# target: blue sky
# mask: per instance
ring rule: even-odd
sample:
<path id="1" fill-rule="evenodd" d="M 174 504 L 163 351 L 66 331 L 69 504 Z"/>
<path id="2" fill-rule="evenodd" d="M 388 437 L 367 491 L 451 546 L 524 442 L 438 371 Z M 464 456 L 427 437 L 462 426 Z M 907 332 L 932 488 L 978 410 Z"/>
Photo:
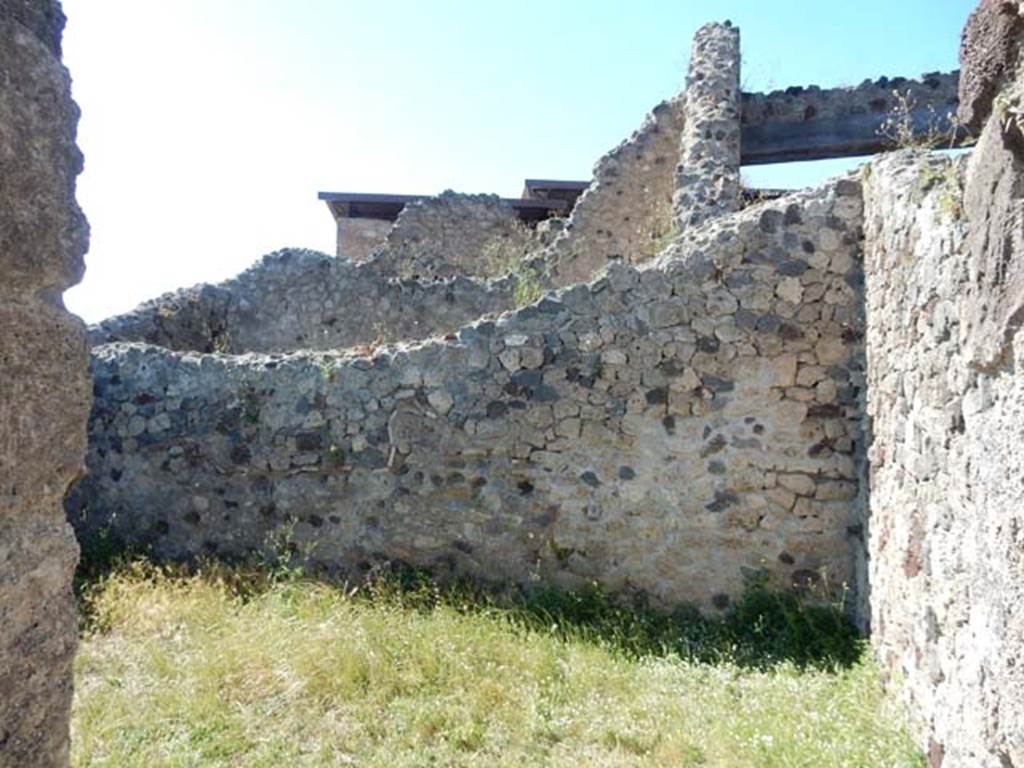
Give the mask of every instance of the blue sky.
<path id="1" fill-rule="evenodd" d="M 93 230 L 85 281 L 66 295 L 68 306 L 91 322 L 178 287 L 230 277 L 269 251 L 289 245 L 333 251 L 334 225 L 316 191 L 434 193 L 446 189 L 517 196 L 524 177 L 588 179 L 594 162 L 638 126 L 649 108 L 681 89 L 693 31 L 705 21 L 729 19 L 741 27 L 744 89 L 764 90 L 795 85 L 854 85 L 866 79 L 956 69 L 959 34 L 974 0 L 863 0 L 858 3 L 800 0 L 675 0 L 507 2 L 460 0 L 357 2 L 350 0 L 66 0 L 65 58 L 83 114 L 78 139 L 87 159 L 78 194 Z M 753 184 L 797 186 L 812 182 L 845 167 L 843 161 L 744 171 Z"/>

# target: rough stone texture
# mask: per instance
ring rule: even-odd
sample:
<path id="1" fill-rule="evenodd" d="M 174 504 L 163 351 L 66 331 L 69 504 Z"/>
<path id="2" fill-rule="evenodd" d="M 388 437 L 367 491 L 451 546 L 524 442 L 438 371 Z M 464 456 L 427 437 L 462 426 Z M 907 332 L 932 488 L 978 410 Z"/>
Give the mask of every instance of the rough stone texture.
<path id="1" fill-rule="evenodd" d="M 207 551 L 235 557 L 286 542 L 326 569 L 353 570 L 380 557 L 525 584 L 536 578 L 567 585 L 596 578 L 617 593 L 641 593 L 662 607 L 688 602 L 721 607 L 761 572 L 782 585 L 827 579 L 832 586 L 852 580 L 850 531 L 856 487 L 861 359 L 859 185 L 843 180 L 712 222 L 644 268 L 617 264 L 595 282 L 562 290 L 516 312 L 468 326 L 452 337 L 379 350 L 370 357 L 350 353 L 228 357 L 181 353 L 144 345 L 107 345 L 93 350 L 96 399 L 91 425 L 90 474 L 69 502 L 69 513 L 83 534 L 108 526 L 122 537 L 174 558 Z"/>
<path id="2" fill-rule="evenodd" d="M 67 511 L 83 536 L 105 529 L 166 557 L 287 551 L 326 570 L 357 571 L 382 558 L 499 581 L 564 585 L 597 579 L 615 594 L 641 596 L 660 608 L 688 602 L 720 610 L 755 577 L 778 584 L 850 585 L 884 667 L 902 686 L 931 767 L 1024 767 L 1024 456 L 1020 449 L 1024 411 L 1024 346 L 1016 342 L 1024 311 L 1024 171 L 1018 69 L 974 70 L 964 88 L 1004 88 L 1009 114 L 991 117 L 969 162 L 902 153 L 877 161 L 862 174 L 736 211 L 736 31 L 711 25 L 698 38 L 688 94 L 658 107 L 641 130 L 600 162 L 593 182 L 566 222 L 549 221 L 521 240 L 495 201 L 449 195 L 407 209 L 372 257 L 360 265 L 306 252 L 281 252 L 231 282 L 173 295 L 93 330 L 96 401 L 90 423 L 89 477 L 68 500 Z M 829 92 L 814 88 L 743 97 L 743 126 L 815 120 L 878 119 L 891 109 L 894 88 L 927 106 L 956 106 L 955 75 L 927 75 L 918 83 L 894 78 Z M 548 292 L 532 305 L 497 316 L 516 300 L 516 277 L 492 281 L 465 278 L 503 248 L 526 260 Z M 681 236 L 674 231 L 671 201 L 679 161 Z M 402 345 L 377 346 L 382 328 Z M 208 350 L 289 354 L 207 355 Z M 102 342 L 135 339 L 162 346 Z"/>
<path id="3" fill-rule="evenodd" d="M 516 303 L 516 286 L 523 280 L 522 265 L 537 288 L 564 286 L 589 279 L 610 262 L 645 263 L 670 245 L 675 235 L 671 203 L 684 123 L 684 94 L 655 108 L 639 131 L 596 164 L 594 182 L 579 199 L 569 219 L 548 219 L 531 232 L 518 222 L 510 208 L 493 195 L 462 195 L 449 192 L 406 207 L 394 225 L 375 220 L 345 219 L 338 224 L 353 225 L 345 241 L 354 244 L 344 263 L 331 263 L 322 255 L 292 250 L 272 254 L 239 277 L 217 285 L 198 286 L 168 294 L 119 317 L 110 318 L 91 330 L 92 342 L 143 341 L 178 350 L 237 353 L 337 348 L 400 340 L 413 340 L 451 332 L 481 315 L 506 310 Z M 806 118 L 811 112 L 822 119 L 842 119 L 874 110 L 888 111 L 893 87 L 910 90 L 916 102 L 955 104 L 955 75 L 928 75 L 919 83 L 898 78 L 832 91 L 796 88 L 765 95 L 743 94 L 743 123 L 746 127 Z M 731 41 L 726 50 L 702 44 L 694 55 L 695 66 L 734 80 L 736 29 L 715 26 Z M 706 58 L 715 51 L 726 59 L 722 66 L 710 66 Z M 520 274 L 492 281 L 483 280 L 511 269 Z M 703 79 L 694 78 L 698 92 L 707 91 Z M 699 176 L 686 182 L 700 191 Z M 686 199 L 708 199 L 706 190 Z M 729 144 L 729 163 L 734 163 L 734 146 Z"/>
<path id="4" fill-rule="evenodd" d="M 74 142 L 78 112 L 70 97 L 70 81 L 58 58 L 63 17 L 57 2 L 0 2 L 0 175 L 0 381 L 0 766 L 58 766 L 67 764 L 72 658 L 78 634 L 70 581 L 79 551 L 62 512 L 62 498 L 68 485 L 82 471 L 89 400 L 84 326 L 64 310 L 59 295 L 80 278 L 87 237 L 86 223 L 74 200 L 74 182 L 82 161 Z"/>
<path id="5" fill-rule="evenodd" d="M 0 0 L 0 18 L 15 22 L 30 32 L 58 58 L 61 54 L 61 40 L 63 28 L 66 20 L 59 3 L 55 0 Z"/>
<path id="6" fill-rule="evenodd" d="M 881 659 L 907 700 L 931 766 L 1012 768 L 1024 765 L 1024 467 L 1021 438 L 1024 421 L 1024 352 L 1017 332 L 1024 302 L 1021 280 L 1024 168 L 1001 144 L 997 122 L 990 123 L 967 168 L 962 221 L 955 221 L 949 199 L 960 192 L 942 169 L 926 170 L 947 161 L 900 156 L 874 164 L 867 189 L 866 244 L 868 355 L 868 411 L 871 418 L 870 477 L 871 637 Z"/>
<path id="7" fill-rule="evenodd" d="M 337 229 L 336 248 L 336 256 L 357 263 L 365 262 L 369 259 L 374 251 L 382 245 L 394 222 L 383 219 L 359 218 L 339 218 L 336 222 Z"/>
<path id="8" fill-rule="evenodd" d="M 931 766 L 1018 768 L 1024 765 L 1024 461 L 1021 444 L 1024 415 L 1024 349 L 1019 332 L 1024 315 L 1024 147 L 1018 115 L 1024 89 L 1017 4 L 984 1 L 972 16 L 964 33 L 962 95 L 965 119 L 984 127 L 978 146 L 954 175 L 947 161 L 903 156 L 875 163 L 867 189 L 868 412 L 872 420 L 870 453 L 870 565 L 872 638 L 883 664 L 900 681 Z"/>
<path id="9" fill-rule="evenodd" d="M 440 195 L 413 202 L 405 206 L 375 259 L 382 269 L 403 276 L 430 278 L 448 278 L 458 275 L 481 277 L 494 277 L 505 274 L 529 252 L 537 246 L 529 228 L 520 222 L 513 208 L 496 195 L 467 195 L 446 191 Z"/>
<path id="10" fill-rule="evenodd" d="M 963 31 L 960 50 L 961 72 L 959 117 L 966 126 L 979 132 L 992 111 L 993 101 L 1003 84 L 1013 76 L 1017 63 L 1018 51 L 1024 27 L 1019 0 L 982 0 L 971 14 Z"/>
<path id="11" fill-rule="evenodd" d="M 705 25 L 698 30 L 694 39 L 685 94 L 685 120 L 680 143 L 679 165 L 676 171 L 673 210 L 677 230 L 683 232 L 711 218 L 738 210 L 741 205 L 740 166 L 740 30 L 727 23 Z"/>
<path id="12" fill-rule="evenodd" d="M 962 314 L 962 354 L 966 355 L 974 368 L 985 371 L 997 371 L 1006 367 L 1012 359 L 1014 338 L 1024 319 L 1024 162 L 1024 151 L 1017 143 L 1014 129 L 993 118 L 986 127 L 982 142 L 973 153 L 965 186 L 963 206 L 969 225 L 966 243 L 969 261 L 969 275 L 963 287 L 963 300 L 972 310 Z"/>
<path id="13" fill-rule="evenodd" d="M 511 208 L 494 195 L 465 195 L 447 192 L 406 206 L 368 260 L 335 259 L 313 251 L 288 249 L 270 254 L 238 277 L 216 285 L 201 285 L 163 295 L 126 314 L 110 318 L 89 329 L 92 344 L 137 340 L 177 350 L 229 353 L 329 349 L 425 338 L 454 331 L 478 317 L 512 308 L 530 253 L 544 246 L 543 234 L 534 233 L 520 222 Z M 530 270 L 530 277 L 539 277 L 539 271 Z"/>
<path id="14" fill-rule="evenodd" d="M 388 276 L 374 259 L 360 265 L 312 251 L 289 249 L 271 254 L 237 277 L 216 285 L 202 285 L 170 293 L 144 304 L 125 315 L 113 317 L 89 328 L 93 345 L 118 341 L 142 341 L 175 350 L 230 353 L 287 351 L 298 349 L 329 349 L 375 344 L 402 339 L 413 340 L 450 332 L 483 315 L 512 307 L 516 278 L 485 281 L 461 277 L 421 280 Z"/>
<path id="15" fill-rule="evenodd" d="M 563 231 L 555 240 L 545 257 L 547 281 L 556 286 L 565 286 L 588 280 L 612 261 L 638 264 L 653 258 L 672 242 L 675 232 L 672 217 L 672 198 L 674 190 L 674 170 L 678 161 L 680 136 L 684 121 L 681 95 L 656 106 L 633 135 L 599 160 L 594 169 L 593 182 L 577 201 Z"/>

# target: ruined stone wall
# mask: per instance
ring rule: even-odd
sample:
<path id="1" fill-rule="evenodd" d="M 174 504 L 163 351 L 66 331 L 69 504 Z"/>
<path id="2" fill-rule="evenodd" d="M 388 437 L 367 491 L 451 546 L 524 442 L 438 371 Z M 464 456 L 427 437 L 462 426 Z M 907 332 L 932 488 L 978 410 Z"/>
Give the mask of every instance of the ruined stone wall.
<path id="1" fill-rule="evenodd" d="M 183 351 L 234 353 L 332 349 L 421 338 L 452 332 L 476 318 L 512 306 L 516 282 L 513 277 L 484 282 L 463 277 L 427 280 L 405 279 L 383 274 L 376 262 L 355 264 L 316 252 L 293 249 L 272 253 L 237 277 L 216 285 L 207 285 L 176 291 L 144 304 L 129 313 L 103 321 L 89 330 L 93 345 L 118 341 L 141 341 Z"/>
<path id="2" fill-rule="evenodd" d="M 62 509 L 62 496 L 83 468 L 89 389 L 84 325 L 62 308 L 61 293 L 81 278 L 88 228 L 74 198 L 75 179 L 83 162 L 74 142 L 78 112 L 70 97 L 70 80 L 60 61 L 60 42 L 64 19 L 58 3 L 46 0 L 0 0 L 0 71 L 4 80 L 0 93 L 0 766 L 63 766 L 68 762 L 68 722 L 72 689 L 71 666 L 78 630 L 70 582 L 79 551 Z"/>
<path id="3" fill-rule="evenodd" d="M 727 22 L 707 24 L 699 29 L 694 38 L 685 95 L 685 122 L 680 142 L 679 164 L 676 171 L 673 210 L 677 231 L 683 232 L 710 218 L 735 211 L 741 205 L 740 164 L 740 32 Z"/>
<path id="4" fill-rule="evenodd" d="M 877 160 L 861 174 L 732 213 L 718 191 L 732 189 L 737 168 L 734 73 L 696 57 L 714 78 L 706 111 L 684 122 L 681 97 L 659 106 L 638 133 L 603 159 L 565 227 L 551 222 L 527 237 L 494 200 L 447 196 L 408 207 L 373 259 L 361 266 L 306 252 L 281 252 L 232 282 L 173 295 L 93 330 L 96 401 L 90 423 L 89 477 L 68 500 L 67 510 L 82 536 L 104 531 L 168 557 L 290 552 L 326 570 L 357 571 L 383 558 L 504 582 L 574 584 L 595 579 L 619 595 L 641 595 L 660 608 L 687 602 L 721 610 L 754 578 L 779 585 L 851 586 L 884 668 L 902 687 L 931 767 L 1024 767 L 1024 455 L 1020 448 L 1024 418 L 1024 346 L 1016 342 L 1024 311 L 1024 98 L 1019 61 L 966 71 L 968 122 L 986 129 L 969 161 L 900 154 Z M 920 83 L 885 79 L 853 89 L 799 89 L 742 97 L 743 138 L 786 139 L 786 126 L 829 120 L 872 138 L 897 89 L 939 113 L 956 105 L 955 76 L 927 75 Z M 454 274 L 494 274 L 485 257 L 495 243 L 543 270 L 539 285 L 561 287 L 529 306 L 496 317 L 516 301 L 515 277 L 487 283 Z M 1024 26 L 1016 0 L 984 0 L 980 18 L 1006 39 L 968 36 L 982 56 L 1017 54 Z M 205 355 L 202 350 L 289 354 Z M 674 193 L 681 221 L 679 237 L 672 223 Z"/>
<path id="5" fill-rule="evenodd" d="M 509 309 L 516 301 L 516 286 L 525 279 L 540 287 L 563 286 L 590 279 L 613 259 L 642 264 L 669 245 L 673 238 L 672 201 L 683 120 L 681 98 L 657 106 L 641 129 L 597 164 L 594 183 L 577 202 L 570 219 L 541 223 L 535 233 L 521 223 L 512 208 L 493 195 L 466 195 L 449 192 L 407 205 L 378 245 L 370 245 L 381 227 L 370 227 L 368 238 L 359 237 L 358 256 L 366 246 L 375 248 L 367 259 L 330 260 L 321 254 L 291 249 L 270 255 L 237 278 L 215 285 L 203 285 L 170 293 L 92 327 L 90 334 L 92 344 L 137 340 L 179 350 L 237 353 L 339 348 L 382 341 L 414 340 L 452 331 L 484 314 Z"/>
<path id="6" fill-rule="evenodd" d="M 290 250 L 271 255 L 237 278 L 215 285 L 197 286 L 160 297 L 127 314 L 109 319 L 91 329 L 91 342 L 144 341 L 173 349 L 231 353 L 324 349 L 424 338 L 451 332 L 483 314 L 503 311 L 545 289 L 588 280 L 612 261 L 643 264 L 669 245 L 675 236 L 674 215 L 697 220 L 730 211 L 739 204 L 737 129 L 741 118 L 746 129 L 800 119 L 848 119 L 851 115 L 888 110 L 892 105 L 891 87 L 909 88 L 920 103 L 955 104 L 955 76 L 927 76 L 921 84 L 894 78 L 852 89 L 792 89 L 763 96 L 744 93 L 742 111 L 736 106 L 738 30 L 714 23 L 704 28 L 695 43 L 690 101 L 696 118 L 687 133 L 683 116 L 687 93 L 658 106 L 634 135 L 597 163 L 594 182 L 578 201 L 569 219 L 544 222 L 534 232 L 521 224 L 511 208 L 495 196 L 448 193 L 407 205 L 394 225 L 372 220 L 343 219 L 354 249 L 342 264 L 310 252 Z M 701 35 L 727 40 L 727 45 L 707 43 Z M 489 281 L 512 270 L 513 276 Z"/>
<path id="7" fill-rule="evenodd" d="M 619 594 L 642 593 L 663 607 L 689 601 L 720 608 L 762 572 L 781 585 L 827 578 L 834 585 L 852 578 L 850 537 L 858 446 L 857 394 L 861 376 L 859 186 L 848 179 L 713 222 L 645 269 L 620 264 L 594 283 L 569 288 L 513 313 L 465 327 L 454 337 L 378 350 L 374 355 L 296 353 L 285 356 L 203 356 L 144 346 L 108 345 L 93 350 L 97 400 L 91 423 L 90 474 L 68 506 L 82 534 L 109 526 L 120 536 L 171 557 L 207 552 L 239 556 L 287 542 L 325 568 L 351 570 L 382 557 L 498 580 L 571 584 L 594 578 Z"/>
<path id="8" fill-rule="evenodd" d="M 407 205 L 369 260 L 334 259 L 317 252 L 291 248 L 270 254 L 238 277 L 213 285 L 206 284 L 173 292 L 143 304 L 131 312 L 105 320 L 89 329 L 92 344 L 139 340 L 177 350 L 229 353 L 332 349 L 423 338 L 451 332 L 484 315 L 513 307 L 522 273 L 516 274 L 531 251 L 541 248 L 542 240 L 518 220 L 514 210 L 494 195 L 465 195 L 450 192 Z"/>
<path id="9" fill-rule="evenodd" d="M 337 220 L 336 253 L 337 257 L 359 263 L 367 261 L 375 250 L 381 246 L 394 223 L 388 220 L 364 218 L 342 218 Z"/>
<path id="10" fill-rule="evenodd" d="M 429 278 L 463 275 L 487 278 L 504 275 L 536 245 L 529 228 L 521 222 L 512 207 L 495 195 L 467 195 L 446 191 L 440 195 L 413 202 L 405 206 L 376 257 L 376 262 L 382 270 L 405 276 Z"/>
<path id="11" fill-rule="evenodd" d="M 564 230 L 552 245 L 546 257 L 546 277 L 553 286 L 564 286 L 588 280 L 612 260 L 623 260 L 629 263 L 641 263 L 652 258 L 673 240 L 672 200 L 675 187 L 674 172 L 678 163 L 680 137 L 684 123 L 683 96 L 679 95 L 656 106 L 633 135 L 599 160 L 595 166 L 591 184 L 577 201 Z"/>
<path id="12" fill-rule="evenodd" d="M 870 590 L 872 639 L 883 664 L 906 699 L 931 765 L 1004 768 L 1024 765 L 1024 499 L 1024 375 L 1024 350 L 1017 334 L 1022 306 L 1022 164 L 1003 148 L 991 129 L 967 167 L 967 188 L 962 215 L 956 177 L 944 162 L 902 156 L 874 163 L 867 191 L 867 286 L 868 398 L 872 437 L 870 452 Z"/>

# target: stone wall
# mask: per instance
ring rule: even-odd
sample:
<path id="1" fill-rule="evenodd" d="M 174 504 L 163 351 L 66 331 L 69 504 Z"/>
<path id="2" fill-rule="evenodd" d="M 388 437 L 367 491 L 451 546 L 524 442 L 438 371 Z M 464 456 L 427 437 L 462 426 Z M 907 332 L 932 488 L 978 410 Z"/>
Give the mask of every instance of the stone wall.
<path id="1" fill-rule="evenodd" d="M 440 195 L 413 202 L 405 206 L 376 257 L 376 261 L 382 270 L 409 277 L 448 278 L 459 275 L 487 278 L 504 275 L 529 252 L 537 246 L 529 228 L 521 222 L 512 207 L 496 195 L 467 195 L 446 191 Z"/>
<path id="2" fill-rule="evenodd" d="M 310 251 L 291 249 L 270 254 L 240 276 L 216 285 L 203 285 L 170 293 L 146 303 L 127 314 L 108 319 L 89 329 L 93 345 L 121 341 L 142 341 L 175 350 L 232 353 L 331 349 L 423 338 L 454 331 L 478 317 L 512 307 L 516 278 L 483 281 L 462 277 L 422 280 L 384 275 L 376 261 L 358 264 Z"/>
<path id="3" fill-rule="evenodd" d="M 656 106 L 633 135 L 599 160 L 595 166 L 591 184 L 577 201 L 562 233 L 555 240 L 546 257 L 546 279 L 554 286 L 564 286 L 588 280 L 614 259 L 639 264 L 652 258 L 673 240 L 672 200 L 675 187 L 674 173 L 678 162 L 680 137 L 683 125 L 683 96 L 679 95 Z"/>
<path id="4" fill-rule="evenodd" d="M 592 184 L 577 201 L 565 228 L 544 255 L 545 282 L 558 287 L 587 280 L 612 261 L 640 264 L 652 258 L 672 242 L 679 228 L 676 219 L 692 220 L 693 224 L 739 207 L 739 30 L 727 24 L 708 24 L 695 35 L 687 86 L 681 94 L 656 106 L 639 130 L 596 163 Z M 706 215 L 695 214 L 695 210 L 706 207 Z"/>
<path id="5" fill-rule="evenodd" d="M 972 155 L 957 162 L 904 154 L 874 163 L 866 187 L 866 239 L 869 449 L 871 634 L 881 662 L 907 701 L 930 767 L 1009 768 L 1024 766 L 1024 483 L 1024 453 L 1021 449 L 1024 411 L 1024 346 L 1019 332 L 1024 314 L 1024 137 L 1018 117 L 1024 93 L 1020 60 L 1021 25 L 1016 2 L 984 0 L 969 21 L 962 50 L 964 118 L 985 128 Z"/>
<path id="6" fill-rule="evenodd" d="M 82 534 L 108 527 L 128 541 L 151 545 L 159 555 L 181 557 L 206 551 L 234 557 L 287 545 L 328 569 L 352 570 L 384 557 L 495 580 L 571 584 L 594 578 L 619 594 L 640 593 L 661 607 L 687 602 L 722 608 L 760 573 L 783 585 L 826 579 L 832 587 L 852 579 L 851 530 L 856 488 L 861 361 L 859 185 L 843 180 L 709 223 L 645 268 L 617 264 L 595 282 L 564 289 L 514 313 L 468 325 L 452 337 L 380 349 L 368 357 L 352 353 L 226 356 L 180 353 L 145 345 L 107 345 L 94 349 L 95 405 L 91 423 L 90 474 L 69 503 L 69 512 Z"/>
<path id="7" fill-rule="evenodd" d="M 332 349 L 418 339 L 452 332 L 476 318 L 513 307 L 527 258 L 544 244 L 542 238 L 520 222 L 512 208 L 494 195 L 465 195 L 447 192 L 407 205 L 368 260 L 334 259 L 312 250 L 286 249 L 266 256 L 239 276 L 215 285 L 204 284 L 170 293 L 91 327 L 90 338 L 93 345 L 118 341 L 140 341 L 178 350 L 229 353 Z M 531 272 L 525 279 L 539 278 L 539 272 Z"/>
<path id="8" fill-rule="evenodd" d="M 88 228 L 74 198 L 75 179 L 83 162 L 74 142 L 78 112 L 70 97 L 70 80 L 60 61 L 60 41 L 64 20 L 58 3 L 48 0 L 0 0 L 0 70 L 5 80 L 0 92 L 0 419 L 0 766 L 63 766 L 68 762 L 68 722 L 72 689 L 71 666 L 78 630 L 70 582 L 79 551 L 61 508 L 66 487 L 82 472 L 89 399 L 85 327 L 62 308 L 61 293 L 81 278 Z"/>
<path id="9" fill-rule="evenodd" d="M 634 135 L 598 162 L 593 183 L 577 202 L 570 217 L 541 223 L 534 232 L 520 223 L 511 207 L 493 195 L 465 195 L 449 192 L 407 205 L 395 223 L 358 219 L 341 219 L 354 249 L 341 264 L 309 251 L 287 250 L 270 255 L 238 277 L 216 285 L 203 285 L 168 294 L 91 328 L 91 342 L 142 341 L 180 350 L 233 353 L 339 348 L 425 338 L 451 332 L 485 314 L 503 311 L 544 289 L 586 281 L 611 262 L 645 263 L 671 244 L 677 229 L 672 216 L 691 219 L 726 213 L 739 205 L 738 120 L 747 129 L 805 119 L 846 119 L 855 115 L 883 113 L 892 107 L 892 88 L 908 89 L 919 103 L 956 105 L 956 75 L 926 76 L 922 82 L 883 79 L 854 89 L 799 88 L 767 94 L 743 94 L 742 110 L 737 107 L 738 29 L 711 23 L 695 39 L 690 91 L 656 107 Z M 682 114 L 688 97 L 695 116 L 688 131 Z"/>
<path id="10" fill-rule="evenodd" d="M 871 138 L 898 90 L 938 116 L 957 105 L 956 74 L 869 82 L 855 89 L 794 89 L 736 100 L 738 41 L 728 25 L 709 25 L 698 34 L 687 94 L 659 106 L 636 134 L 599 162 L 593 182 L 567 221 L 548 221 L 531 234 L 497 199 L 448 194 L 407 207 L 365 264 L 299 250 L 275 253 L 235 280 L 169 295 L 92 329 L 95 404 L 90 421 L 89 476 L 69 497 L 66 511 L 83 537 L 104 531 L 165 557 L 291 555 L 326 571 L 358 572 L 383 559 L 494 581 L 572 586 L 589 580 L 666 609 L 686 603 L 722 610 L 754 579 L 836 592 L 848 588 L 890 680 L 899 681 L 931 768 L 1024 767 L 1024 382 L 1024 346 L 1016 342 L 1024 313 L 1024 85 L 1017 55 L 1024 29 L 1017 0 L 984 0 L 965 38 L 964 112 L 972 126 L 986 126 L 976 151 L 962 160 L 903 153 L 880 158 L 856 175 L 739 210 L 737 125 L 765 139 L 792 138 L 787 126 L 829 120 Z M 80 381 L 57 366 L 74 353 L 74 330 L 52 297 L 76 278 L 81 230 L 69 192 L 48 210 L 72 213 L 59 249 L 65 269 L 41 281 L 17 248 L 2 304 L 16 346 L 41 345 L 33 374 L 54 379 L 45 394 L 81 403 Z M 514 312 L 521 275 L 485 281 L 519 260 L 530 264 L 543 298 Z M 41 424 L 65 429 L 75 410 L 44 408 L 44 390 L 29 390 Z M 73 473 L 80 441 L 48 441 L 64 448 L 62 477 L 46 491 L 55 500 Z M 44 587 L 63 597 L 72 550 L 62 549 Z M 51 327 L 31 338 L 37 318 L 68 328 L 69 347 L 54 345 Z M 2 551 L 19 568 L 40 550 L 19 544 Z M 66 689 L 45 689 L 40 707 L 66 708 Z M 39 647 L 67 668 L 59 632 Z M 32 456 L 17 436 L 2 455 L 10 462 Z M 44 184 L 48 176 L 16 176 L 17 184 Z M 20 27 L 19 45 L 40 45 Z M 13 520 L 33 503 L 18 497 Z M 57 543 L 60 525 L 45 523 Z"/>
<path id="11" fill-rule="evenodd" d="M 993 102 L 1006 83 L 1017 74 L 1019 49 L 1024 28 L 1024 4 L 1019 0 L 981 0 L 968 19 L 962 35 L 960 56 L 962 65 L 966 63 L 959 86 L 959 119 L 972 130 L 980 131 L 993 111 Z"/>
<path id="12" fill-rule="evenodd" d="M 741 206 L 740 165 L 740 32 L 727 22 L 707 24 L 698 30 L 694 39 L 685 94 L 685 121 L 680 142 L 679 164 L 676 173 L 673 210 L 677 231 L 683 232 L 710 218 L 735 211 Z"/>
<path id="13" fill-rule="evenodd" d="M 358 263 L 367 261 L 375 250 L 382 245 L 394 222 L 384 219 L 358 218 L 339 218 L 336 222 L 337 229 L 336 244 L 336 254 L 338 258 L 345 259 Z"/>
<path id="14" fill-rule="evenodd" d="M 870 479 L 870 567 L 872 639 L 881 660 L 909 705 L 931 765 L 1006 768 L 1024 765 L 1024 509 L 1024 453 L 1020 450 L 1024 417 L 1024 350 L 1017 335 L 1024 299 L 1021 287 L 1024 165 L 1003 147 L 993 122 L 967 166 L 963 208 L 956 169 L 947 162 L 904 155 L 875 163 L 867 189 L 867 317 L 869 414 L 871 418 Z"/>

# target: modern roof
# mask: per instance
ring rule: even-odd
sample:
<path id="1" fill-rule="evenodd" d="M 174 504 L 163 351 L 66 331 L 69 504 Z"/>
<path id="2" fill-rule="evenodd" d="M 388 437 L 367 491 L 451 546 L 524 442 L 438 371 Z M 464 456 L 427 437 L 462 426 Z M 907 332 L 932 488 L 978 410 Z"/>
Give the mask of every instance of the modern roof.
<path id="1" fill-rule="evenodd" d="M 525 179 L 521 198 L 500 198 L 511 207 L 522 221 L 532 223 L 554 216 L 563 216 L 571 212 L 577 199 L 589 186 L 590 182 L 569 180 Z M 394 221 L 407 204 L 430 197 L 423 195 L 336 192 L 319 192 L 317 198 L 326 202 L 335 219 L 371 219 Z M 769 199 L 781 196 L 787 190 L 773 189 L 743 189 L 744 195 L 748 200 Z"/>
<path id="2" fill-rule="evenodd" d="M 546 179 L 525 179 L 522 197 L 528 199 L 559 199 L 574 202 L 591 183 L 586 181 L 552 180 Z"/>
<path id="3" fill-rule="evenodd" d="M 329 192 L 319 192 L 318 198 L 326 202 L 336 219 L 347 218 L 367 218 L 394 221 L 403 208 L 409 203 L 429 198 L 425 195 Z M 501 198 L 507 204 L 515 210 L 521 220 L 531 222 L 542 220 L 551 216 L 568 213 L 575 199 L 569 200 L 562 198 Z"/>

